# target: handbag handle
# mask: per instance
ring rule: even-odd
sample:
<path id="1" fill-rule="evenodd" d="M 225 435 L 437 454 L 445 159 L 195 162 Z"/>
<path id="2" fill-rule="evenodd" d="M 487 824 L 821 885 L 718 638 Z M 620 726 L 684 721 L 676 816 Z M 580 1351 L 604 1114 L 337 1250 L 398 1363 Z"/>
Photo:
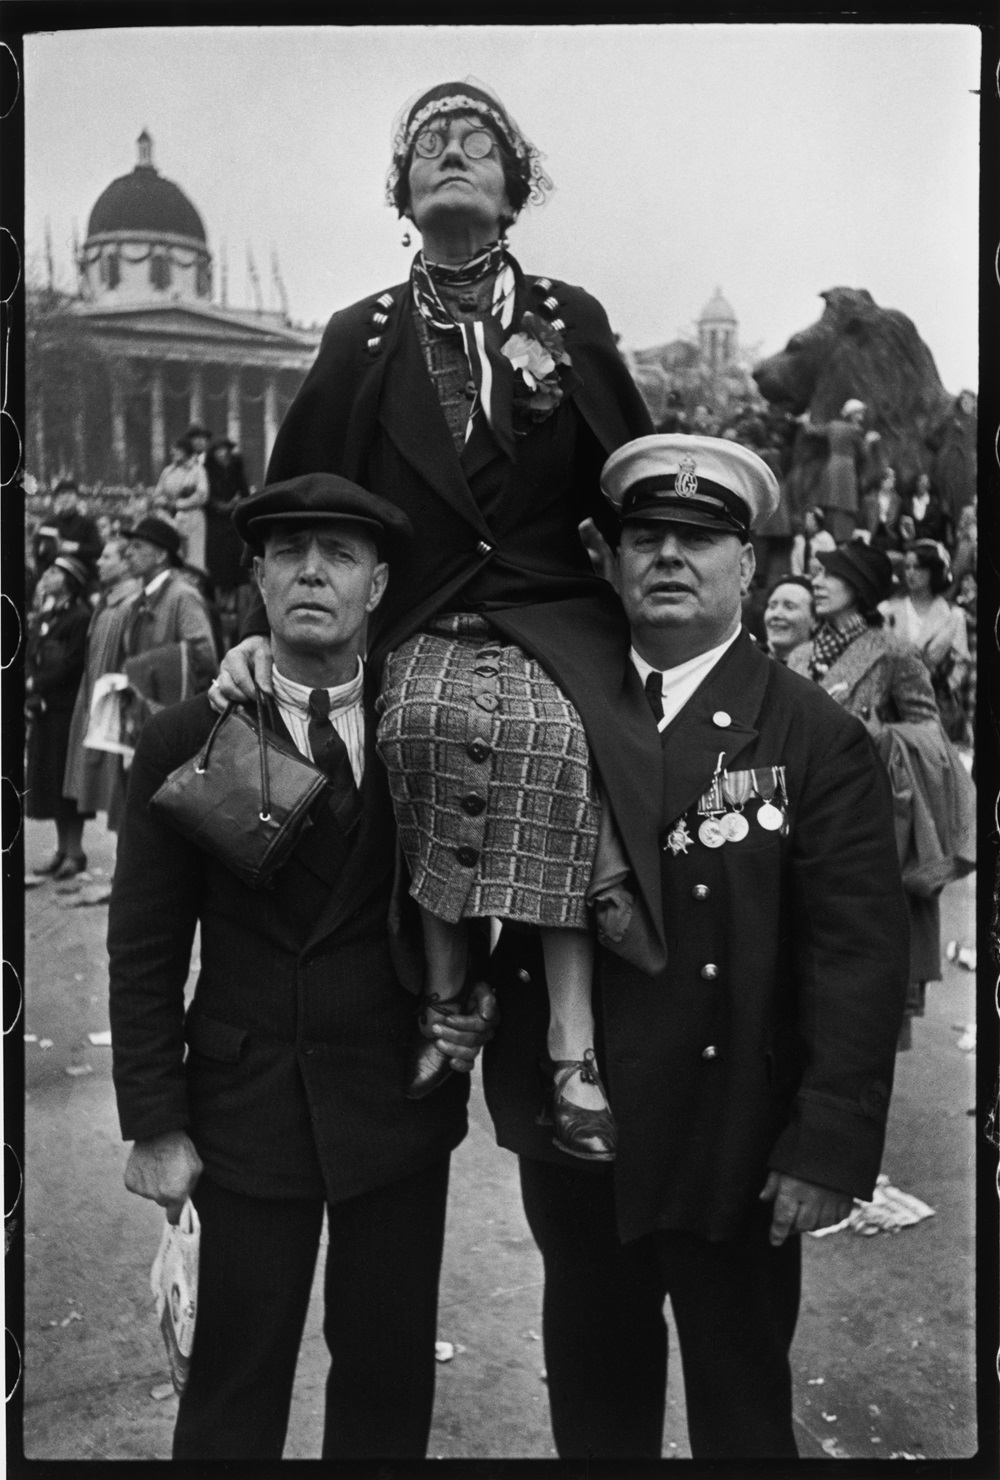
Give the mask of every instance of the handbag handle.
<path id="1" fill-rule="evenodd" d="M 257 715 L 256 729 L 260 767 L 261 795 L 260 820 L 266 822 L 271 821 L 269 781 L 266 748 L 264 738 L 263 693 L 255 682 L 255 695 Z M 205 744 L 204 750 L 195 767 L 196 774 L 203 775 L 207 770 L 211 751 L 217 735 L 222 725 L 237 706 L 231 701 L 215 722 Z"/>

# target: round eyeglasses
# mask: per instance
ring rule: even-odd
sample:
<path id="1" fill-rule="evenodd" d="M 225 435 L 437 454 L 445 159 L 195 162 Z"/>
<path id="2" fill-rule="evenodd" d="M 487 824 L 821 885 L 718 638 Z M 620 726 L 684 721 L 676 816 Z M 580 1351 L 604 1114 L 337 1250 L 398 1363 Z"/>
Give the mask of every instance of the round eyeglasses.
<path id="1" fill-rule="evenodd" d="M 457 140 L 465 156 L 471 160 L 479 160 L 487 157 L 493 150 L 495 142 L 493 137 L 486 129 L 473 129 Z M 420 132 L 416 137 L 414 143 L 414 150 L 416 154 L 425 159 L 437 158 L 443 151 L 447 140 L 443 130 L 427 128 Z"/>

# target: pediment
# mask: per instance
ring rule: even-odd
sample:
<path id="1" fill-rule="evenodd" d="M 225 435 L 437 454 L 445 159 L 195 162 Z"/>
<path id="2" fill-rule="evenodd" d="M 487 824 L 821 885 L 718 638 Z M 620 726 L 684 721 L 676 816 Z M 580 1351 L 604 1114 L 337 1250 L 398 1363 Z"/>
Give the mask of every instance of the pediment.
<path id="1" fill-rule="evenodd" d="M 106 330 L 118 336 L 167 337 L 201 343 L 224 342 L 230 346 L 241 343 L 260 347 L 270 345 L 279 348 L 313 349 L 319 341 L 319 333 L 287 328 L 279 323 L 256 320 L 252 314 L 233 314 L 201 307 L 194 309 L 175 303 L 161 306 L 149 304 L 113 306 L 84 306 L 76 311 L 95 332 Z"/>

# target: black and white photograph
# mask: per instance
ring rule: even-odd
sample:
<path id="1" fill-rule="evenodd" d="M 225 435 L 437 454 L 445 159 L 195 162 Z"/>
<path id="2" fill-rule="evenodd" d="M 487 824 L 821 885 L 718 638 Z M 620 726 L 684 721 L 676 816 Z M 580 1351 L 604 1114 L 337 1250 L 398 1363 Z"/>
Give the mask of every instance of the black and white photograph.
<path id="1" fill-rule="evenodd" d="M 996 851 L 988 677 L 977 716 L 979 637 L 996 676 L 994 615 L 978 620 L 978 486 L 997 498 L 983 312 L 994 312 L 980 212 L 981 152 L 994 34 L 974 16 L 443 23 L 222 15 L 47 28 L 38 5 L 4 59 L 23 145 L 23 214 L 4 213 L 4 349 L 24 406 L 4 405 L 4 591 L 21 624 L 7 668 L 5 724 L 23 819 L 5 851 L 12 999 L 6 987 L 7 1179 L 9 1463 L 159 1461 L 279 1474 L 279 1461 L 327 1461 L 342 1475 L 414 1475 L 426 1461 L 550 1461 L 553 1475 L 652 1475 L 666 1459 L 776 1476 L 839 1459 L 867 1477 L 888 1460 L 977 1475 L 996 1465 L 996 1213 L 982 1198 L 997 1163 L 995 959 L 984 931 Z"/>

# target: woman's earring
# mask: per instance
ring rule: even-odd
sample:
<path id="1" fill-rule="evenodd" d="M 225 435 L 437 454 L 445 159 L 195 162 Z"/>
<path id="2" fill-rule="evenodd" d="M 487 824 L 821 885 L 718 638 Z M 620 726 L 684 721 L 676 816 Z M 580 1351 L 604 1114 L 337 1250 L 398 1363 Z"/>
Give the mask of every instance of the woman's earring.
<path id="1" fill-rule="evenodd" d="M 401 240 L 401 244 L 404 248 L 408 248 L 411 244 L 411 238 L 408 231 L 404 231 Z"/>

